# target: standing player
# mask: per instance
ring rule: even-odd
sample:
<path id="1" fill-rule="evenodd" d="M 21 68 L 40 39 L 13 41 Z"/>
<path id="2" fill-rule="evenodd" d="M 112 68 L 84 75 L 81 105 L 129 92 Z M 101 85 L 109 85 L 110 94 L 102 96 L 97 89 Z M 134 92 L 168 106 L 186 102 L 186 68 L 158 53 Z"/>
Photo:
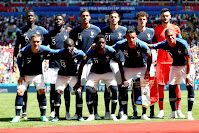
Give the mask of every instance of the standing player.
<path id="1" fill-rule="evenodd" d="M 129 84 L 131 84 L 133 78 L 139 78 L 143 77 L 147 79 L 151 76 L 150 75 L 149 73 L 152 59 L 150 50 L 146 43 L 138 39 L 137 38 L 136 31 L 132 29 L 128 29 L 126 33 L 126 39 L 119 41 L 112 47 L 117 50 L 119 50 L 118 49 L 122 51 L 125 57 L 124 70 L 124 75 Z M 124 112 L 124 114 L 120 120 L 127 120 L 128 118 L 127 110 L 128 108 L 127 104 L 128 102 L 128 87 L 122 86 L 119 88 L 121 91 L 121 101 L 126 104 L 122 104 Z M 146 120 L 150 120 L 149 119 L 146 115 L 147 114 L 143 114 L 141 118 Z M 143 54 L 144 54 L 148 57 L 147 60 L 147 67 L 146 64 Z"/>
<path id="2" fill-rule="evenodd" d="M 108 19 L 110 23 L 110 25 L 103 28 L 101 33 L 105 36 L 107 45 L 111 46 L 115 44 L 116 42 L 121 40 L 124 39 L 126 32 L 126 27 L 120 26 L 118 23 L 120 19 L 119 14 L 115 11 L 111 11 Z M 110 119 L 110 112 L 109 108 L 110 98 L 110 92 L 105 88 L 104 96 L 105 104 L 105 115 L 104 119 Z M 118 66 L 116 62 L 112 62 L 111 64 L 111 68 L 112 68 L 116 78 L 118 84 L 121 84 L 121 79 Z M 120 107 L 119 116 L 122 117 L 123 112 L 120 105 Z M 119 103 L 121 106 L 120 96 L 119 98 Z M 120 93 L 120 90 L 119 91 Z"/>
<path id="3" fill-rule="evenodd" d="M 80 17 L 81 21 L 81 25 L 79 25 L 72 30 L 69 35 L 70 38 L 73 39 L 76 48 L 82 50 L 85 54 L 87 51 L 93 43 L 96 36 L 101 32 L 100 28 L 94 25 L 90 24 L 90 21 L 91 17 L 89 11 L 85 9 L 84 8 L 81 12 L 81 16 Z M 81 115 L 82 110 L 82 106 L 83 100 L 82 102 L 82 97 L 78 98 L 80 99 L 79 104 L 76 103 L 76 113 L 73 118 L 73 119 L 77 119 L 78 118 L 78 111 Z M 84 88 L 85 80 L 86 82 L 87 73 L 87 69 L 89 69 L 91 64 L 86 64 L 84 68 L 83 76 L 82 77 L 84 80 L 84 82 L 82 82 L 82 89 Z M 95 113 L 96 119 L 101 119 L 98 114 L 97 111 L 97 101 L 98 97 L 97 93 L 93 93 L 94 97 L 96 98 L 95 101 Z M 83 117 L 81 116 L 80 116 L 79 117 Z"/>
<path id="4" fill-rule="evenodd" d="M 26 46 L 30 43 L 30 39 L 33 34 L 40 34 L 42 37 L 46 35 L 49 32 L 46 29 L 40 26 L 35 25 L 36 17 L 35 12 L 31 10 L 26 12 L 26 16 L 27 24 L 16 31 L 16 35 L 17 37 L 14 50 L 14 59 L 15 61 L 20 50 L 21 49 Z M 23 100 L 23 105 L 22 112 L 23 110 L 22 118 L 27 119 L 26 106 L 27 108 L 27 90 L 26 90 L 23 97 L 24 102 Z"/>
<path id="5" fill-rule="evenodd" d="M 157 117 L 162 118 L 164 115 L 163 105 L 164 95 L 164 86 L 168 84 L 167 83 L 169 80 L 169 72 L 173 61 L 172 60 L 171 56 L 165 51 L 159 48 L 158 53 L 157 61 L 156 74 L 158 82 L 159 100 L 159 108 L 160 110 L 157 116 Z M 179 27 L 170 23 L 171 15 L 169 9 L 165 8 L 164 7 L 161 11 L 161 15 L 160 15 L 162 23 L 162 24 L 155 27 L 155 38 L 156 42 L 160 42 L 165 40 L 165 31 L 169 28 L 174 29 L 175 34 L 178 38 L 182 38 Z M 177 85 L 176 92 L 177 99 L 176 103 L 177 109 L 177 113 L 179 117 L 183 118 L 186 117 L 182 114 L 180 105 L 181 103 L 181 96 L 180 87 L 181 86 Z"/>
<path id="6" fill-rule="evenodd" d="M 58 93 L 55 93 L 55 117 L 52 121 L 52 122 L 56 122 L 59 121 L 59 109 L 61 104 L 61 100 L 60 97 L 64 90 L 69 83 L 70 86 L 72 90 L 73 88 L 77 82 L 77 75 L 78 67 L 82 60 L 85 55 L 85 53 L 84 52 L 80 50 L 76 50 L 74 46 L 74 41 L 70 38 L 64 41 L 64 49 L 63 49 L 54 56 L 58 59 L 59 59 L 60 63 L 60 68 L 58 72 L 58 76 L 56 84 L 56 92 Z M 76 95 L 82 94 L 81 93 L 77 92 L 80 90 L 76 90 L 75 93 L 77 93 Z M 84 121 L 83 117 L 77 119 L 80 121 Z M 81 116 L 82 116 L 82 114 L 78 114 Z"/>
<path id="7" fill-rule="evenodd" d="M 170 54 L 173 59 L 173 61 L 169 76 L 169 99 L 172 112 L 170 116 L 167 117 L 170 118 L 177 118 L 178 116 L 176 109 L 176 99 L 177 101 L 176 94 L 176 86 L 181 84 L 181 81 L 184 80 L 186 81 L 186 85 L 188 93 L 188 106 L 187 119 L 191 120 L 195 119 L 192 116 L 192 109 L 194 101 L 194 97 L 193 80 L 195 78 L 191 79 L 190 67 L 191 69 L 191 56 L 189 48 L 187 43 L 185 40 L 178 38 L 176 38 L 175 31 L 172 29 L 167 29 L 165 32 L 165 36 L 166 40 L 158 43 L 157 44 L 149 45 L 149 47 L 151 47 L 155 49 L 162 49 L 166 51 Z"/>
<path id="8" fill-rule="evenodd" d="M 118 120 L 115 115 L 115 112 L 117 104 L 117 83 L 114 75 L 111 71 L 110 64 L 110 60 L 113 59 L 117 61 L 118 63 L 121 74 L 122 79 L 122 83 L 124 83 L 125 80 L 123 70 L 122 64 L 119 60 L 115 50 L 109 46 L 106 45 L 106 41 L 104 35 L 100 34 L 96 37 L 96 45 L 95 49 L 91 49 L 87 51 L 86 56 L 80 66 L 78 77 L 78 81 L 76 87 L 76 88 L 80 86 L 81 82 L 80 80 L 81 78 L 82 70 L 83 66 L 87 63 L 89 59 L 91 59 L 93 64 L 86 84 L 86 96 L 87 106 L 90 114 L 87 120 L 85 121 L 90 121 L 95 120 L 95 116 L 93 113 L 93 102 L 94 98 L 91 93 L 97 91 L 97 87 L 100 80 L 103 80 L 107 86 L 108 87 L 109 87 L 112 93 L 112 110 L 110 118 L 111 119 L 115 121 L 119 121 Z"/>
<path id="9" fill-rule="evenodd" d="M 137 37 L 139 39 L 149 44 L 151 44 L 154 36 L 155 34 L 155 33 L 154 29 L 146 27 L 148 16 L 149 15 L 145 12 L 141 11 L 136 14 L 136 20 L 138 24 L 136 31 Z M 136 119 L 137 117 L 137 108 L 133 103 L 133 118 Z M 144 107 L 142 107 L 143 112 L 142 113 L 143 117 L 141 118 L 148 120 L 149 120 L 149 119 L 146 114 L 146 108 Z M 151 106 L 150 107 L 151 111 L 150 112 L 150 117 L 152 118 L 156 117 L 154 115 L 154 105 L 153 105 Z M 133 97 L 132 99 L 132 104 L 133 102 Z"/>
<path id="10" fill-rule="evenodd" d="M 41 45 L 42 43 L 42 39 L 41 35 L 37 34 L 32 34 L 30 42 L 31 44 L 23 48 L 20 52 L 17 58 L 17 61 L 20 72 L 20 77 L 18 81 L 18 86 L 16 99 L 15 104 L 16 115 L 11 122 L 12 123 L 20 122 L 20 113 L 23 103 L 23 96 L 25 91 L 30 83 L 34 83 L 36 87 L 37 91 L 37 97 L 39 105 L 41 116 L 41 121 L 46 122 L 48 121 L 47 117 L 45 116 L 46 114 L 46 105 L 45 86 L 44 81 L 42 73 L 42 63 L 45 58 L 47 58 L 49 53 L 54 53 L 57 51 L 54 51 L 45 46 Z"/>
<path id="11" fill-rule="evenodd" d="M 63 49 L 64 47 L 64 42 L 68 37 L 69 39 L 69 34 L 64 27 L 65 21 L 63 16 L 59 14 L 60 15 L 56 15 L 55 20 L 55 29 L 51 30 L 48 35 L 44 41 L 45 41 L 45 45 L 49 45 L 51 49 Z M 60 63 L 59 60 L 51 60 L 49 61 L 48 76 L 48 82 L 49 82 L 51 87 L 50 98 L 50 104 L 51 110 L 50 117 L 48 118 L 53 119 L 55 115 L 54 110 L 54 100 L 56 93 L 55 88 L 55 84 L 57 79 L 57 75 L 59 68 Z M 70 105 L 70 96 L 69 87 L 67 87 L 65 91 L 65 95 L 63 95 L 67 97 L 65 97 L 66 113 L 66 119 L 70 119 L 69 109 Z"/>

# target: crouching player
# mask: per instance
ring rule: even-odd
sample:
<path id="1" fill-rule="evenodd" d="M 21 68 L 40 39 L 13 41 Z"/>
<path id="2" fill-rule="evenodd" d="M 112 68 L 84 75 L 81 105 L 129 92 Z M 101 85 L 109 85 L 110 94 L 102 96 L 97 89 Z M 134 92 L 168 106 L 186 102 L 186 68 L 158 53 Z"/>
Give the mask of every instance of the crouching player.
<path id="1" fill-rule="evenodd" d="M 46 117 L 46 105 L 45 86 L 43 77 L 42 72 L 42 63 L 44 59 L 48 58 L 49 53 L 56 53 L 57 51 L 51 49 L 45 46 L 41 45 L 42 43 L 42 39 L 41 35 L 37 34 L 33 34 L 31 37 L 30 44 L 22 49 L 19 54 L 17 58 L 17 61 L 20 73 L 20 77 L 18 81 L 18 85 L 17 94 L 16 98 L 15 105 L 16 116 L 12 119 L 11 123 L 21 122 L 20 121 L 20 110 L 22 109 L 23 103 L 23 96 L 26 89 L 30 83 L 34 83 L 35 87 L 36 85 L 37 93 L 37 99 L 38 99 L 41 116 L 41 121 L 46 122 L 49 120 Z"/>
<path id="2" fill-rule="evenodd" d="M 133 78 L 138 78 L 143 77 L 146 79 L 148 79 L 150 77 L 150 73 L 149 73 L 152 60 L 152 58 L 150 50 L 146 43 L 142 41 L 137 38 L 136 31 L 132 29 L 128 29 L 126 33 L 126 39 L 119 41 L 113 46 L 114 49 L 122 51 L 125 57 L 124 70 L 124 75 L 129 84 L 131 84 Z M 119 119 L 122 120 L 127 120 L 128 116 L 127 112 L 128 96 L 128 87 L 124 86 L 120 86 L 119 89 L 121 96 L 121 101 L 124 112 L 124 115 Z M 145 113 L 143 113 L 141 118 L 146 120 L 150 120 Z M 144 54 L 148 57 L 147 60 L 147 67 L 143 55 Z M 135 110 L 134 113 L 136 112 Z M 136 115 L 138 114 L 133 114 Z"/>
<path id="3" fill-rule="evenodd" d="M 109 46 L 106 45 L 106 41 L 104 35 L 99 34 L 95 39 L 95 41 L 96 45 L 94 49 L 91 49 L 87 51 L 86 56 L 80 66 L 78 82 L 76 86 L 77 89 L 80 85 L 80 79 L 82 71 L 83 66 L 87 63 L 89 59 L 91 59 L 93 64 L 90 71 L 86 85 L 86 100 L 88 109 L 90 114 L 87 120 L 88 121 L 96 120 L 93 112 L 93 101 L 94 97 L 93 97 L 92 93 L 96 93 L 99 81 L 102 80 L 103 80 L 112 93 L 112 98 L 111 96 L 112 102 L 112 107 L 110 119 L 116 121 L 118 120 L 115 115 L 115 112 L 117 104 L 117 92 L 118 88 L 117 87 L 117 83 L 113 73 L 111 72 L 110 63 L 111 59 L 117 60 L 121 74 L 122 79 L 122 83 L 124 83 L 125 79 L 124 80 L 124 75 L 123 71 L 122 64 L 119 60 L 115 50 Z"/>
<path id="4" fill-rule="evenodd" d="M 182 39 L 176 38 L 176 36 L 173 30 L 171 29 L 167 29 L 165 32 L 165 36 L 166 40 L 162 42 L 151 45 L 147 45 L 155 49 L 162 49 L 166 51 L 170 54 L 173 59 L 173 61 L 169 76 L 169 99 L 172 112 L 167 118 L 177 118 L 176 106 L 176 102 L 177 98 L 176 99 L 176 94 L 175 90 L 177 85 L 181 85 L 180 84 L 183 79 L 186 81 L 186 85 L 188 93 L 188 106 L 187 119 L 191 120 L 195 119 L 192 116 L 192 109 L 194 101 L 194 97 L 193 80 L 190 75 L 191 62 L 191 58 L 190 51 L 188 45 L 186 41 Z"/>
<path id="5" fill-rule="evenodd" d="M 55 97 L 55 104 L 54 102 L 55 110 L 55 117 L 52 121 L 52 122 L 56 122 L 59 121 L 59 111 L 61 103 L 61 99 L 60 97 L 67 85 L 71 85 L 70 86 L 72 90 L 73 88 L 77 82 L 77 71 L 80 63 L 85 55 L 85 53 L 81 50 L 76 50 L 74 46 L 74 42 L 73 40 L 69 38 L 64 41 L 64 48 L 55 55 L 55 58 L 58 58 L 60 61 L 60 68 L 58 72 L 58 76 L 57 81 L 55 86 L 56 90 Z M 78 120 L 80 121 L 84 121 L 83 117 L 82 116 L 82 106 L 83 102 L 81 97 L 82 97 L 81 89 L 79 87 L 76 91 L 75 89 L 76 98 L 77 108 L 76 112 L 78 116 Z"/>

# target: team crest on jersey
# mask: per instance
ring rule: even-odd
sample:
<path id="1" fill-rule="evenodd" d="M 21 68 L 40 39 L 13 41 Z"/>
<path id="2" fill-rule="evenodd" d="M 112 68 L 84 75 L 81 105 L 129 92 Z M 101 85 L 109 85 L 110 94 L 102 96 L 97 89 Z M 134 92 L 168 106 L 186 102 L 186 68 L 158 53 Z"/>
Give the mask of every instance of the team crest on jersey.
<path id="1" fill-rule="evenodd" d="M 67 35 L 64 35 L 64 40 L 68 39 L 67 38 Z"/>
<path id="2" fill-rule="evenodd" d="M 137 51 L 137 57 L 140 57 L 141 56 L 141 52 L 139 51 Z"/>
<path id="3" fill-rule="evenodd" d="M 81 33 L 78 33 L 78 39 L 82 41 L 82 37 Z"/>
<path id="4" fill-rule="evenodd" d="M 40 56 L 41 61 L 43 59 L 44 55 L 42 53 Z"/>
<path id="5" fill-rule="evenodd" d="M 106 58 L 106 62 L 109 62 L 110 58 L 107 54 Z"/>
<path id="6" fill-rule="evenodd" d="M 148 32 L 147 34 L 147 39 L 150 40 L 151 40 L 151 36 Z"/>
<path id="7" fill-rule="evenodd" d="M 91 36 L 89 37 L 94 38 L 94 33 L 95 32 L 91 31 Z"/>
<path id="8" fill-rule="evenodd" d="M 24 33 L 25 41 L 28 42 L 29 40 L 27 33 Z"/>
<path id="9" fill-rule="evenodd" d="M 118 34 L 118 39 L 122 39 L 122 33 L 120 31 Z"/>
<path id="10" fill-rule="evenodd" d="M 128 52 L 128 50 L 124 50 L 123 53 L 126 57 L 129 57 Z"/>
<path id="11" fill-rule="evenodd" d="M 178 54 L 182 54 L 182 52 L 179 48 L 178 53 Z"/>
<path id="12" fill-rule="evenodd" d="M 171 56 L 172 56 L 172 52 L 171 54 L 170 50 L 166 50 L 166 53 L 167 51 L 170 55 Z"/>

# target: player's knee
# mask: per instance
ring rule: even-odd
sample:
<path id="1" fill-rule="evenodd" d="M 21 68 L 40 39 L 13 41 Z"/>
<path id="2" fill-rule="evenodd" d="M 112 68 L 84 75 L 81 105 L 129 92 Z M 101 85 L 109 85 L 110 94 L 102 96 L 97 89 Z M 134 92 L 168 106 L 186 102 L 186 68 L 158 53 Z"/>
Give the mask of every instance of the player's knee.
<path id="1" fill-rule="evenodd" d="M 25 90 L 23 89 L 19 89 L 21 88 L 17 89 L 17 95 L 22 96 L 24 95 Z"/>
<path id="2" fill-rule="evenodd" d="M 45 94 L 45 89 L 39 89 L 38 92 L 39 95 L 41 95 Z"/>
<path id="3" fill-rule="evenodd" d="M 59 89 L 55 91 L 57 92 L 57 93 L 61 95 L 63 94 L 63 91 Z"/>

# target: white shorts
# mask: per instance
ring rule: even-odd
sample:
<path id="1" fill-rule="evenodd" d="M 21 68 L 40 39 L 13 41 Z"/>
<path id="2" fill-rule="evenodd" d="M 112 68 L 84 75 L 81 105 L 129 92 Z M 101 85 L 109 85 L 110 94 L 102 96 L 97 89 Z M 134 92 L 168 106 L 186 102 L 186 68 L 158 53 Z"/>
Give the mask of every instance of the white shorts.
<path id="1" fill-rule="evenodd" d="M 84 86 L 85 85 L 89 74 L 92 66 L 92 64 L 85 64 L 82 71 L 81 80 L 81 85 Z"/>
<path id="2" fill-rule="evenodd" d="M 56 84 L 56 82 L 58 75 L 59 68 L 48 68 L 47 82 L 47 83 Z"/>
<path id="3" fill-rule="evenodd" d="M 174 85 L 181 84 L 182 81 L 186 82 L 184 81 L 186 81 L 187 71 L 187 67 L 185 66 L 171 66 L 169 77 L 169 83 L 170 85 Z M 191 79 L 194 80 L 195 74 L 195 68 L 194 64 L 191 64 L 190 72 L 191 76 Z"/>
<path id="4" fill-rule="evenodd" d="M 86 85 L 87 86 L 93 87 L 96 91 L 100 80 L 103 80 L 107 86 L 107 87 L 112 86 L 117 86 L 117 84 L 114 74 L 112 72 L 108 72 L 103 74 L 98 74 L 91 72 L 88 77 L 88 79 Z"/>
<path id="5" fill-rule="evenodd" d="M 121 73 L 120 72 L 118 63 L 115 61 L 111 60 L 110 63 L 110 67 L 115 76 L 116 80 L 118 84 L 121 84 L 122 80 L 121 79 Z"/>
<path id="6" fill-rule="evenodd" d="M 130 68 L 124 67 L 124 75 L 130 86 L 132 82 L 133 77 L 134 78 L 143 78 L 145 75 L 146 69 L 148 68 L 144 67 L 134 68 Z"/>
<path id="7" fill-rule="evenodd" d="M 18 85 L 18 90 L 19 88 L 22 89 L 27 90 L 28 85 L 30 84 L 34 84 L 36 88 L 36 90 L 43 89 L 45 89 L 44 79 L 42 74 L 38 75 L 34 75 L 26 76 L 25 77 L 26 82 L 24 82 L 20 85 Z"/>
<path id="8" fill-rule="evenodd" d="M 56 90 L 59 90 L 64 91 L 64 90 L 69 83 L 70 86 L 72 90 L 73 88 L 77 82 L 78 77 L 76 76 L 58 76 L 57 81 L 55 86 Z"/>

